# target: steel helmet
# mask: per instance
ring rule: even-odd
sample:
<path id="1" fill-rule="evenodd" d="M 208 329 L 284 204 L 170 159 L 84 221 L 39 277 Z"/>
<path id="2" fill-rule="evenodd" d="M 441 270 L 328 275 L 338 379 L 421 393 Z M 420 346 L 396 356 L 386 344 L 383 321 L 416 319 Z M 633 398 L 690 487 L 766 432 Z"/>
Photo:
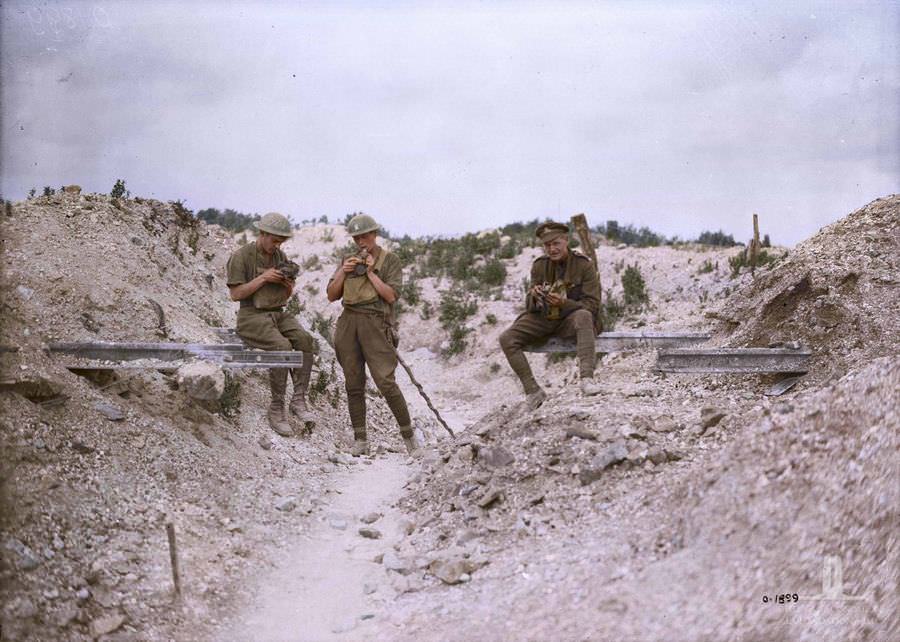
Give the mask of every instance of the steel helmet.
<path id="1" fill-rule="evenodd" d="M 348 233 L 352 236 L 356 236 L 380 229 L 380 225 L 370 216 L 365 214 L 359 214 L 351 218 L 346 227 Z"/>
<path id="2" fill-rule="evenodd" d="M 257 230 L 278 236 L 285 237 L 292 237 L 292 229 L 290 221 L 282 214 L 275 212 L 271 212 L 266 214 L 258 221 L 254 224 Z"/>

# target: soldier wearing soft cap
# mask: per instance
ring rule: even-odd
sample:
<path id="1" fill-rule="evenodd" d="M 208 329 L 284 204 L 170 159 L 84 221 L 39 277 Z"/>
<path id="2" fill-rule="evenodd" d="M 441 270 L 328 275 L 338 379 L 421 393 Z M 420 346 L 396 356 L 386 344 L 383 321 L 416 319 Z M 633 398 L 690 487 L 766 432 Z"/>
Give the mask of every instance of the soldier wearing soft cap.
<path id="1" fill-rule="evenodd" d="M 569 227 L 563 223 L 547 222 L 537 227 L 536 234 L 544 250 L 544 255 L 536 259 L 532 265 L 529 291 L 526 297 L 526 310 L 500 335 L 500 345 L 511 367 L 523 384 L 527 402 L 532 409 L 539 407 L 546 398 L 546 393 L 536 381 L 523 350 L 525 346 L 553 336 L 565 338 L 575 337 L 581 382 L 580 387 L 583 395 L 597 395 L 603 390 L 593 379 L 596 357 L 595 338 L 599 329 L 600 284 L 596 268 L 588 257 L 576 250 L 569 250 Z"/>

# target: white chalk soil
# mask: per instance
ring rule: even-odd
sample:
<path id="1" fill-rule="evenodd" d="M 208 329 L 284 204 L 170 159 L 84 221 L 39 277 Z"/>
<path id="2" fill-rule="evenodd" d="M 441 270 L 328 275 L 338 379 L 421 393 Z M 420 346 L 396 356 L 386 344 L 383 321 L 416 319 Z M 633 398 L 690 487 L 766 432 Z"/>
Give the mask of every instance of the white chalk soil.
<path id="1" fill-rule="evenodd" d="M 384 454 L 373 458 L 359 458 L 342 473 L 335 475 L 333 500 L 322 507 L 315 525 L 276 555 L 275 568 L 260 575 L 256 584 L 248 587 L 250 597 L 237 610 L 233 619 L 211 637 L 223 640 L 339 640 L 368 638 L 373 627 L 384 614 L 385 600 L 395 595 L 383 566 L 374 559 L 404 537 L 401 515 L 394 505 L 412 468 L 407 457 L 391 454 Z M 360 529 L 370 529 L 371 534 L 381 534 L 376 540 L 359 534 Z"/>

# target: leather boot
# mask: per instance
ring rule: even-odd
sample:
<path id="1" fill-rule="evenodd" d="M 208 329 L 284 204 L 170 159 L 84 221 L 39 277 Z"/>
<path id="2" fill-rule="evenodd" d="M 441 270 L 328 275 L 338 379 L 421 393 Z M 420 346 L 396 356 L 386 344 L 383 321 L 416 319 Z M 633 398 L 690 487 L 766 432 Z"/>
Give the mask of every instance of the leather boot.
<path id="1" fill-rule="evenodd" d="M 422 448 L 411 426 L 401 426 L 400 429 L 401 435 L 409 455 L 414 458 L 418 458 L 422 456 Z"/>
<path id="2" fill-rule="evenodd" d="M 368 445 L 366 434 L 367 430 L 365 425 L 358 427 L 353 427 L 354 438 L 354 442 L 351 448 L 351 455 L 357 457 L 369 454 Z"/>
<path id="3" fill-rule="evenodd" d="M 270 387 L 272 398 L 267 414 L 270 427 L 277 433 L 283 436 L 291 436 L 293 431 L 286 418 L 284 406 L 287 381 L 287 370 L 283 368 L 269 368 Z"/>
<path id="4" fill-rule="evenodd" d="M 289 405 L 289 409 L 290 413 L 296 416 L 301 422 L 313 422 L 315 419 L 314 415 L 308 410 L 306 402 L 306 396 L 309 385 L 313 358 L 311 353 L 303 352 L 303 365 L 299 368 L 291 369 L 290 371 L 293 384 L 293 393 Z"/>

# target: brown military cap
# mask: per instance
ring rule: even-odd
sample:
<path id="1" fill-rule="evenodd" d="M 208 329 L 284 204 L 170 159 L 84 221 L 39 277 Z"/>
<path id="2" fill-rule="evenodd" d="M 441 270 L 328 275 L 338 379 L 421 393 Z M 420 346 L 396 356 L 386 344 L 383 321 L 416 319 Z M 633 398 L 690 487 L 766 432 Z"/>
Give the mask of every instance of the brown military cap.
<path id="1" fill-rule="evenodd" d="M 538 226 L 535 232 L 535 236 L 540 239 L 541 243 L 546 243 L 564 235 L 568 236 L 569 229 L 566 224 L 549 221 Z"/>

